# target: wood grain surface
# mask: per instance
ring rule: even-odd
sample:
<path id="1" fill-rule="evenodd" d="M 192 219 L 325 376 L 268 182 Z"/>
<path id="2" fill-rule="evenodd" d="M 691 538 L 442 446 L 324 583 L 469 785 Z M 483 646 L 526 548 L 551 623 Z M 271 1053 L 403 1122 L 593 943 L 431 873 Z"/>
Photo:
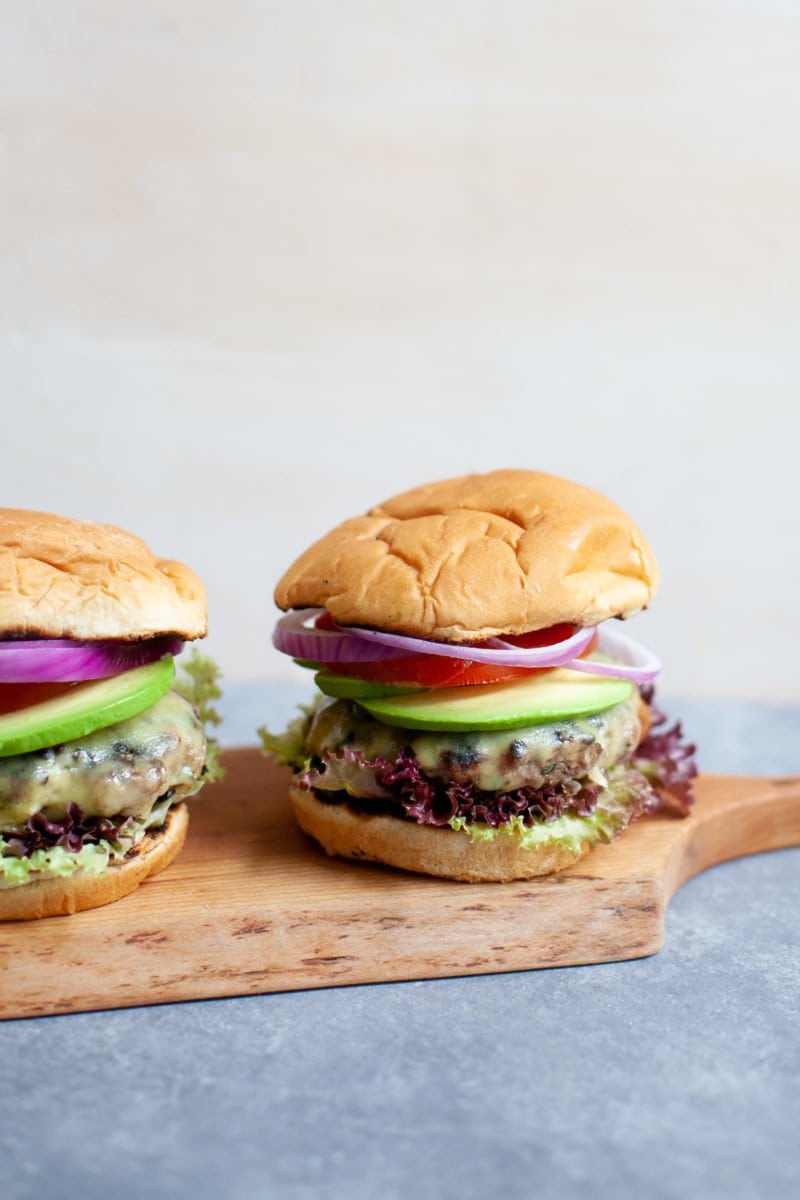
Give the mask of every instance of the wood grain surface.
<path id="1" fill-rule="evenodd" d="M 701 776 L 695 810 L 687 821 L 664 815 L 646 818 L 627 831 L 613 846 L 599 848 L 571 869 L 555 876 L 512 884 L 460 884 L 409 875 L 386 868 L 330 859 L 294 827 L 286 799 L 287 775 L 252 748 L 226 753 L 227 779 L 194 800 L 188 842 L 177 863 L 116 904 L 71 916 L 0 925 L 0 1016 L 10 1018 L 337 985 L 454 976 L 629 959 L 655 953 L 662 944 L 666 903 L 683 882 L 711 865 L 742 855 L 800 843 L 800 778 Z"/>

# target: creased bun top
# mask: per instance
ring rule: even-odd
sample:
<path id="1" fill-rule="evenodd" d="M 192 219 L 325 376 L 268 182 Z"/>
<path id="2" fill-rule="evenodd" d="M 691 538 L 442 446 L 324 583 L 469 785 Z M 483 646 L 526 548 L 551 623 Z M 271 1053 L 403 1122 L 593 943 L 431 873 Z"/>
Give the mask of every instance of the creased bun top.
<path id="1" fill-rule="evenodd" d="M 385 501 L 362 516 L 348 519 L 311 546 L 284 574 L 274 593 L 279 608 L 324 606 L 338 624 L 370 627 L 436 640 L 459 642 L 531 631 L 563 622 L 592 626 L 612 616 L 628 616 L 646 606 L 657 588 L 658 569 L 650 547 L 641 532 L 618 506 L 590 489 L 547 474 L 525 470 L 501 470 L 423 485 Z"/>
<path id="2" fill-rule="evenodd" d="M 181 563 L 156 558 L 142 540 L 116 527 L 26 510 L 0 509 L 0 637 L 136 640 L 168 632 L 190 640 L 205 635 L 207 625 L 205 588 L 197 576 Z"/>

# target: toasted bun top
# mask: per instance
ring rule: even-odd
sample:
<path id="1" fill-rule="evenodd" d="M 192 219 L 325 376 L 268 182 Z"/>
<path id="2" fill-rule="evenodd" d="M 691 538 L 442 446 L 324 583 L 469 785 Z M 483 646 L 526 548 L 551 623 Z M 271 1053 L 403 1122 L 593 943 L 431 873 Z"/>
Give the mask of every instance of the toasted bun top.
<path id="1" fill-rule="evenodd" d="M 471 475 L 418 487 L 376 506 L 366 515 L 347 520 L 314 544 L 290 567 L 278 584 L 274 598 L 280 608 L 324 606 L 338 624 L 372 627 L 432 639 L 459 642 L 530 631 L 563 622 L 589 626 L 616 615 L 627 616 L 645 607 L 658 586 L 658 570 L 650 547 L 640 531 L 619 507 L 592 490 L 547 474 L 524 470 L 500 470 L 482 475 Z"/>
<path id="2" fill-rule="evenodd" d="M 136 640 L 163 633 L 173 633 L 190 640 L 204 635 L 207 627 L 205 589 L 196 575 L 181 563 L 156 558 L 140 539 L 115 527 L 26 510 L 0 509 L 0 638 L 9 637 Z"/>

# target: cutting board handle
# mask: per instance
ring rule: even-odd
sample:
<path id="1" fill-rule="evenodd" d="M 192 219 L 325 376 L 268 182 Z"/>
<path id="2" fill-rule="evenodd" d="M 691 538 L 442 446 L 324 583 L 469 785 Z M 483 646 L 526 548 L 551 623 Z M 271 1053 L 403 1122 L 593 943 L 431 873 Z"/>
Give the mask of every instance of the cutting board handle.
<path id="1" fill-rule="evenodd" d="M 687 821 L 680 824 L 684 834 L 671 839 L 665 873 L 666 897 L 670 897 L 684 882 L 710 867 L 749 854 L 800 845 L 800 776 L 770 778 L 715 775 L 705 775 L 702 802 Z"/>

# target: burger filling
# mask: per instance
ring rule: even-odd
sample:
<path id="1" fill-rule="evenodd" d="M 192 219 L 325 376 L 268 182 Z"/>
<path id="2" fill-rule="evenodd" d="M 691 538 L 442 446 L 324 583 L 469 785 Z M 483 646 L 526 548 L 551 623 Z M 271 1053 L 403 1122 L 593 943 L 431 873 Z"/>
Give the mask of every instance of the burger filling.
<path id="1" fill-rule="evenodd" d="M 639 814 L 659 808 L 667 795 L 684 813 L 690 799 L 694 747 L 684 744 L 679 724 L 667 729 L 665 716 L 651 705 L 649 730 L 643 739 L 642 698 L 636 689 L 629 700 L 592 716 L 514 729 L 455 733 L 424 733 L 387 726 L 369 715 L 355 701 L 323 699 L 297 719 L 280 738 L 261 731 L 265 748 L 295 769 L 294 784 L 313 791 L 322 802 L 345 804 L 362 813 L 381 813 L 417 823 L 462 830 L 475 839 L 491 839 L 502 833 L 517 836 L 525 846 L 551 842 L 570 847 L 610 839 Z"/>
<path id="2" fill-rule="evenodd" d="M 148 830 L 163 825 L 170 806 L 197 791 L 203 785 L 206 760 L 205 730 L 192 705 L 173 691 L 138 715 L 70 743 L 0 759 L 0 888 L 85 870 L 99 872 L 133 852 Z"/>

